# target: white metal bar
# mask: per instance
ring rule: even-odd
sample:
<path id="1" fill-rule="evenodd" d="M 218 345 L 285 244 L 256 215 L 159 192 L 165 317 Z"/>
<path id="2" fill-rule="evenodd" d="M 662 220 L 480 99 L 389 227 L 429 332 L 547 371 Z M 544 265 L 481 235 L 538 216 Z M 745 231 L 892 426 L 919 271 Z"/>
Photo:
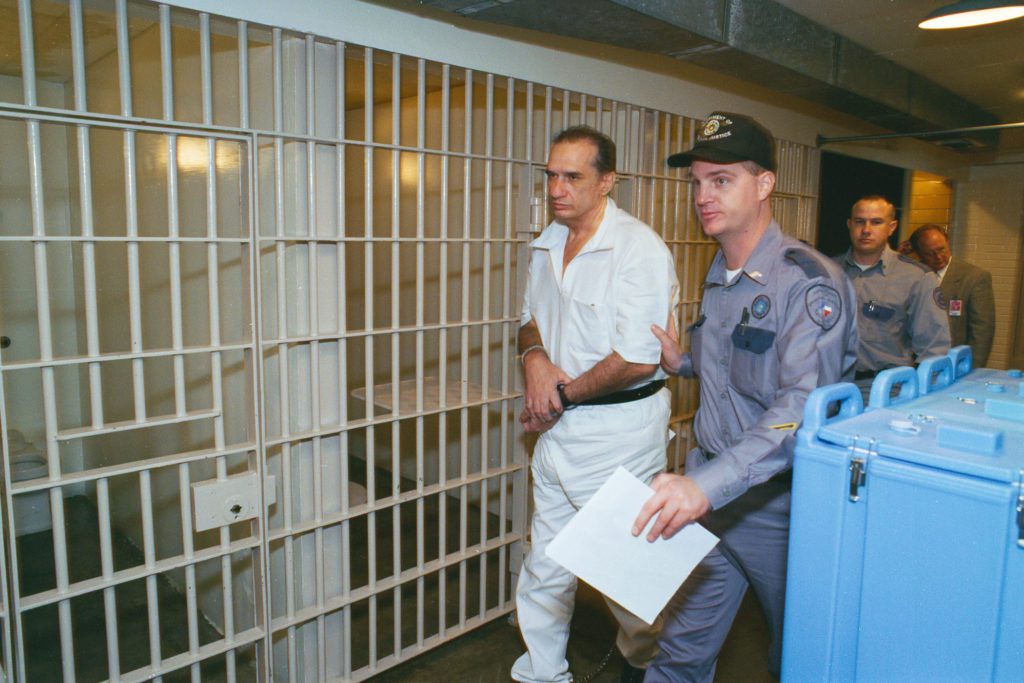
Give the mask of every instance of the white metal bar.
<path id="1" fill-rule="evenodd" d="M 525 156 L 527 162 L 531 162 L 533 158 L 534 132 L 534 82 L 527 82 L 526 89 L 526 105 L 525 120 L 526 124 L 525 137 Z"/>
<path id="2" fill-rule="evenodd" d="M 443 239 L 448 239 L 449 197 L 451 90 L 450 67 L 446 64 L 442 66 L 441 106 L 442 118 L 441 145 L 440 216 L 440 234 Z M 447 333 L 448 311 L 448 255 L 447 243 L 440 248 L 439 281 L 442 285 L 439 298 L 439 320 L 442 324 L 439 333 L 438 375 L 439 379 L 439 405 L 444 409 L 447 401 L 447 393 L 443 388 L 448 375 L 447 362 L 448 337 Z M 447 478 L 447 457 L 446 442 L 448 413 L 442 409 L 438 416 L 438 482 L 445 482 Z M 446 611 L 442 606 L 447 605 L 447 574 L 443 564 L 438 574 L 438 633 L 443 638 L 447 630 Z M 447 499 L 442 495 L 438 495 L 438 559 L 445 558 L 447 551 Z"/>
<path id="3" fill-rule="evenodd" d="M 337 292 L 345 292 L 347 287 L 346 248 L 346 169 L 345 146 L 336 144 L 336 206 L 337 224 L 336 228 L 337 244 L 336 250 Z M 347 297 L 340 294 L 337 299 L 338 359 L 338 381 L 337 398 L 339 406 L 339 424 L 345 424 L 348 420 L 348 344 L 344 334 L 348 330 Z M 336 93 L 336 136 L 340 139 L 345 138 L 346 118 L 345 98 L 347 85 L 346 74 L 346 44 L 340 41 L 335 43 Z M 351 522 L 345 518 L 341 523 L 341 597 L 346 600 L 350 597 L 352 588 L 351 559 Z M 353 640 L 352 627 L 352 610 L 348 602 L 342 611 L 342 629 L 343 635 L 341 665 L 342 677 L 351 677 Z M 349 494 L 350 480 L 348 432 L 339 435 L 340 443 L 341 514 L 347 514 L 350 506 Z"/>
<path id="4" fill-rule="evenodd" d="M 322 607 L 325 597 L 324 563 L 325 559 L 323 531 L 319 526 L 314 531 L 314 603 L 319 613 L 316 622 L 316 660 L 318 681 L 326 679 L 326 633 Z M 307 247 L 307 287 L 308 329 L 315 334 L 320 333 L 318 277 L 319 243 L 310 243 Z M 306 132 L 315 135 L 317 90 L 315 42 L 313 36 L 307 34 L 305 38 L 306 108 Z M 317 232 L 318 226 L 317 203 L 317 166 L 316 143 L 306 142 L 306 172 L 307 234 L 312 238 Z M 321 428 L 320 403 L 320 342 L 314 338 L 309 345 L 310 362 L 309 367 L 310 421 L 315 434 Z M 323 481 L 318 475 L 323 469 L 321 436 L 315 435 L 311 443 L 313 459 L 313 519 L 319 523 L 323 518 Z"/>
<path id="5" fill-rule="evenodd" d="M 423 575 L 425 559 L 425 510 L 423 492 L 425 474 L 424 451 L 424 418 L 418 415 L 415 419 L 415 466 L 417 499 L 415 524 L 416 542 L 416 566 L 419 574 L 416 584 L 416 642 L 421 648 L 425 637 L 424 613 L 425 607 L 425 579 Z M 425 321 L 425 255 L 423 238 L 425 233 L 425 214 L 426 173 L 425 156 L 421 151 L 417 156 L 416 205 L 416 227 L 415 286 L 416 326 L 421 329 Z M 422 148 L 425 143 L 426 119 L 426 77 L 425 60 L 419 59 L 417 63 L 417 83 L 416 144 Z M 418 328 L 415 338 L 415 373 L 417 378 L 416 411 L 423 411 L 423 378 L 425 374 L 424 351 L 424 331 Z"/>
<path id="6" fill-rule="evenodd" d="M 484 162 L 484 182 L 483 193 L 484 209 L 483 232 L 484 237 L 482 263 L 483 278 L 481 290 L 482 305 L 480 319 L 484 323 L 481 329 L 481 379 L 482 395 L 486 398 L 490 392 L 490 327 L 487 323 L 490 316 L 492 245 L 493 177 L 493 162 L 489 159 Z M 488 72 L 486 79 L 485 106 L 485 156 L 490 157 L 494 152 L 494 76 Z M 490 442 L 489 435 L 489 406 L 483 404 L 480 408 L 480 472 L 486 476 L 488 464 Z M 480 488 L 479 510 L 480 540 L 481 544 L 486 541 L 488 525 L 488 487 L 483 484 Z M 487 555 L 481 555 L 479 581 L 479 607 L 481 615 L 486 609 L 487 575 Z"/>
<path id="7" fill-rule="evenodd" d="M 156 556 L 152 490 L 150 471 L 144 470 L 139 473 L 139 481 L 144 563 L 147 571 L 154 572 L 156 560 Z M 147 618 L 149 637 L 150 666 L 155 669 L 159 668 L 162 659 L 160 632 L 160 610 L 158 588 L 158 576 L 152 572 L 146 578 L 147 610 Z"/>
<path id="8" fill-rule="evenodd" d="M 201 12 L 199 18 L 200 76 L 203 124 L 210 125 L 213 119 L 212 67 L 210 27 L 209 13 Z M 209 241 L 207 248 L 208 318 L 211 346 L 219 347 L 221 339 L 219 244 Z M 208 238 L 216 238 L 218 231 L 218 209 L 216 151 L 217 141 L 213 138 L 207 138 L 206 196 L 206 233 Z M 212 351 L 210 358 L 211 392 L 213 407 L 217 414 L 214 418 L 214 445 L 220 450 L 225 444 L 223 409 L 224 403 L 222 364 L 220 349 Z M 233 604 L 233 573 L 230 555 L 226 554 L 221 558 L 221 583 L 223 614 L 223 636 L 226 641 L 231 642 L 235 635 Z M 226 675 L 229 681 L 235 680 L 236 666 L 235 650 L 230 649 L 225 652 Z M 227 525 L 219 528 L 220 546 L 226 552 L 231 546 L 230 530 Z M 216 460 L 217 479 L 223 481 L 227 476 L 226 458 L 219 456 Z M 193 678 L 196 673 L 193 665 Z"/>
<path id="9" fill-rule="evenodd" d="M 109 582 L 113 574 L 113 559 L 109 491 L 109 479 L 98 480 L 96 490 L 100 548 L 101 574 L 104 584 L 103 595 L 107 651 L 108 672 L 111 681 L 118 681 L 120 677 L 120 670 L 118 632 L 118 624 L 115 589 Z"/>
<path id="10" fill-rule="evenodd" d="M 553 89 L 549 86 L 544 88 L 545 95 L 544 98 L 544 120 L 543 159 L 545 163 L 550 150 L 550 146 L 553 133 L 552 127 L 553 107 Z"/>
<path id="11" fill-rule="evenodd" d="M 237 22 L 237 47 L 239 62 L 239 126 L 244 129 L 250 128 L 249 79 L 248 27 L 248 22 L 241 20 Z"/>
<path id="12" fill-rule="evenodd" d="M 401 289 L 400 282 L 401 265 L 399 244 L 401 207 L 401 152 L 397 149 L 401 142 L 401 56 L 393 52 L 391 63 L 391 83 L 392 143 L 395 148 L 392 152 L 391 253 L 391 327 L 393 331 L 390 336 L 391 358 L 392 413 L 397 416 L 399 412 L 400 364 L 400 336 L 398 330 L 401 317 L 400 300 Z M 401 425 L 397 420 L 392 422 L 391 453 L 391 494 L 397 498 L 401 491 Z M 392 509 L 392 576 L 398 576 L 401 572 L 401 507 L 396 505 Z M 392 614 L 393 653 L 401 652 L 402 602 L 401 584 L 395 586 L 393 593 Z M 418 377 L 416 383 L 422 382 L 422 377 Z"/>
<path id="13" fill-rule="evenodd" d="M 35 242 L 33 250 L 35 270 L 35 284 L 40 358 L 45 361 L 52 358 L 52 333 L 49 302 L 49 282 L 46 243 Z M 30 181 L 30 197 L 33 237 L 45 235 L 42 159 L 39 121 L 28 120 L 26 124 Z M 57 419 L 55 377 L 53 367 L 42 367 L 44 424 L 49 480 L 54 481 L 60 479 L 60 453 L 55 437 L 58 427 Z M 36 104 L 35 64 L 31 5 L 28 0 L 19 0 L 19 29 L 21 40 L 22 73 L 25 105 L 32 106 Z M 50 491 L 51 518 L 54 522 L 53 527 L 54 562 L 57 589 L 66 589 L 69 582 L 65 530 L 60 521 L 64 519 L 63 500 L 60 489 L 56 488 Z M 74 682 L 74 656 L 70 601 L 62 600 L 58 606 L 62 671 L 66 681 Z M 24 643 L 19 642 L 19 677 L 24 678 Z"/>
<path id="14" fill-rule="evenodd" d="M 503 226 L 503 241 L 502 317 L 507 320 L 501 324 L 502 333 L 501 356 L 501 395 L 507 395 L 512 387 L 512 378 L 509 370 L 514 352 L 511 341 L 518 328 L 507 321 L 513 311 L 515 292 L 513 288 L 514 256 L 510 239 L 514 236 L 515 230 L 513 214 L 513 184 L 514 164 L 508 160 L 505 164 L 505 188 Z M 516 80 L 510 77 L 506 83 L 506 150 L 509 158 L 514 157 L 515 141 L 515 104 Z M 510 449 L 509 438 L 510 429 L 509 416 L 511 406 L 509 401 L 503 399 L 500 413 L 499 464 L 502 469 L 508 466 Z M 507 478 L 503 476 L 498 479 L 499 493 L 498 521 L 500 525 L 498 539 L 506 540 L 507 516 L 509 511 Z M 507 546 L 503 546 L 503 550 L 499 554 L 498 581 L 497 593 L 499 606 L 506 605 L 506 575 L 508 571 Z"/>
<path id="15" fill-rule="evenodd" d="M 142 350 L 142 325 L 140 257 L 138 238 L 138 204 L 136 166 L 136 139 L 134 131 L 128 130 L 123 132 L 124 146 L 124 171 L 127 242 L 130 348 L 134 353 Z M 128 119 L 133 115 L 129 36 L 126 0 L 116 0 L 116 21 L 118 72 L 120 87 L 120 115 Z M 133 391 L 135 420 L 142 423 L 146 418 L 145 381 L 144 366 L 141 359 L 133 359 L 132 364 Z"/>
<path id="16" fill-rule="evenodd" d="M 374 140 L 375 99 L 374 94 L 374 49 L 364 47 L 364 136 L 367 141 Z M 374 149 L 368 146 L 364 153 L 364 234 L 368 237 L 373 236 L 374 216 Z M 374 284 L 373 243 L 367 243 L 364 248 L 364 326 L 366 330 L 374 329 Z M 374 415 L 373 382 L 375 360 L 372 339 L 368 337 L 364 340 L 364 385 L 367 391 L 366 404 L 367 418 L 372 419 Z M 375 427 L 371 424 L 366 430 L 367 503 L 372 504 L 376 501 Z M 372 591 L 377 585 L 376 513 L 372 512 L 367 515 L 368 561 L 368 585 Z M 371 670 L 375 669 L 377 662 L 377 603 L 375 594 L 368 600 L 368 656 Z"/>
<path id="17" fill-rule="evenodd" d="M 84 298 L 86 347 L 89 356 L 94 357 L 100 353 L 96 274 L 95 242 L 84 241 L 82 248 L 83 300 Z M 89 126 L 79 124 L 76 129 L 78 183 L 79 187 L 79 206 L 82 238 L 88 239 L 94 236 L 92 196 L 92 177 Z M 84 33 L 81 0 L 72 0 L 69 9 L 71 28 L 73 83 L 76 111 L 83 111 L 87 108 L 85 67 Z M 103 424 L 104 414 L 101 366 L 97 363 L 90 363 L 88 367 L 90 412 L 92 426 L 97 427 Z"/>
<path id="18" fill-rule="evenodd" d="M 100 428 L 94 428 L 90 426 L 61 431 L 56 433 L 55 437 L 57 441 L 72 441 L 100 435 L 119 433 L 173 424 L 181 424 L 200 420 L 220 418 L 222 414 L 219 409 L 191 411 L 181 415 L 174 415 L 151 417 L 143 422 L 132 420 L 120 422 L 108 423 Z"/>
<path id="19" fill-rule="evenodd" d="M 172 348 L 180 352 L 184 346 L 182 334 L 183 327 L 180 252 L 180 244 L 173 241 L 180 236 L 177 155 L 178 136 L 170 135 L 166 137 L 167 157 L 167 195 L 168 229 L 169 288 L 171 309 L 171 324 Z M 159 9 L 160 13 L 161 79 L 162 92 L 163 118 L 170 120 L 174 118 L 174 100 L 171 26 L 170 7 L 162 4 Z M 185 415 L 187 411 L 184 363 L 184 356 L 179 353 L 173 356 L 175 411 L 178 416 Z"/>
<path id="20" fill-rule="evenodd" d="M 299 142 L 313 141 L 322 144 L 353 144 L 391 151 L 394 147 L 389 143 L 314 135 L 293 131 L 243 128 L 212 123 L 168 121 L 161 118 L 152 118 L 134 115 L 129 120 L 116 115 L 93 111 L 69 114 L 69 110 L 38 105 L 30 107 L 11 102 L 0 102 L 0 117 L 27 118 L 41 121 L 79 124 L 87 122 L 95 127 L 121 130 L 140 130 L 193 135 L 201 137 L 214 136 L 220 139 L 233 139 L 247 143 L 253 134 L 260 136 L 280 136 L 283 140 Z M 447 153 L 453 158 L 485 160 L 483 154 L 452 150 Z M 399 150 L 412 153 L 434 151 L 429 149 L 420 149 L 411 145 L 401 145 Z M 515 159 L 522 162 L 526 159 Z"/>
<path id="21" fill-rule="evenodd" d="M 277 317 L 278 335 L 282 342 L 277 346 L 278 362 L 278 409 L 282 436 L 289 436 L 291 427 L 289 367 L 288 344 L 284 341 L 288 334 L 288 305 L 286 254 L 284 243 L 279 241 L 275 246 Z M 282 131 L 284 127 L 284 74 L 282 32 L 276 27 L 272 32 L 274 85 L 273 102 L 275 131 Z M 285 236 L 285 174 L 283 137 L 274 135 L 275 232 L 279 238 Z M 285 443 L 281 445 L 282 511 L 284 528 L 290 529 L 292 525 L 293 507 L 293 493 L 291 454 L 291 444 Z M 285 613 L 290 617 L 295 611 L 294 549 L 292 536 L 284 538 L 285 600 Z M 295 629 L 290 628 L 287 639 L 287 666 L 290 680 L 297 680 L 298 676 Z"/>
<path id="22" fill-rule="evenodd" d="M 188 652 L 194 657 L 199 654 L 199 615 L 197 595 L 198 589 L 196 577 L 192 519 L 190 500 L 190 472 L 188 464 L 181 464 L 179 468 L 179 494 L 180 516 L 182 528 L 182 555 L 186 562 L 184 569 L 187 624 L 189 648 Z M 198 661 L 194 661 L 191 667 L 191 677 L 194 683 L 200 681 L 200 672 Z"/>
<path id="23" fill-rule="evenodd" d="M 162 116 L 167 121 L 174 120 L 174 96 L 173 64 L 172 57 L 173 53 L 171 12 L 170 5 L 159 5 L 159 21 L 161 68 Z M 168 168 L 173 167 L 168 159 Z"/>
<path id="24" fill-rule="evenodd" d="M 461 322 L 466 324 L 470 319 L 470 246 L 468 241 L 463 241 L 461 252 Z M 468 239 L 471 235 L 472 207 L 472 162 L 468 160 L 463 165 L 463 194 L 462 237 Z M 466 150 L 472 149 L 473 129 L 473 71 L 466 68 L 464 137 Z M 460 480 L 464 481 L 468 473 L 469 445 L 468 429 L 469 411 L 465 406 L 459 409 L 460 431 L 459 449 L 460 463 Z M 460 402 L 464 404 L 467 398 L 465 392 L 469 382 L 469 327 L 464 324 L 460 328 L 460 378 L 463 391 Z M 461 554 L 466 552 L 468 531 L 468 490 L 464 483 L 459 490 L 459 546 Z M 463 560 L 459 565 L 459 626 L 464 628 L 466 617 L 467 564 Z"/>

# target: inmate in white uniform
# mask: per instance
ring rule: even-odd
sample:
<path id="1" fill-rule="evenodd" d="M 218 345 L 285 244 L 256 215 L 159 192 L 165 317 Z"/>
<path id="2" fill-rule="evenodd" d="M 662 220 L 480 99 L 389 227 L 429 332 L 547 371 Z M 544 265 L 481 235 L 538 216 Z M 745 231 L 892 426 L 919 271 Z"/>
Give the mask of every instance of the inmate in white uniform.
<path id="1" fill-rule="evenodd" d="M 528 650 L 514 665 L 511 678 L 521 681 L 563 681 L 571 678 L 565 656 L 577 579 L 546 555 L 547 544 L 620 465 L 647 483 L 665 468 L 670 408 L 667 389 L 628 404 L 580 406 L 564 412 L 557 424 L 539 437 L 532 461 L 534 508 L 531 530 L 531 547 L 519 578 L 516 597 L 519 626 Z M 562 272 L 562 262 L 568 227 L 553 221 L 530 246 L 530 265 L 522 312 L 522 325 L 535 321 L 550 360 L 573 379 L 615 351 L 628 363 L 659 364 L 660 344 L 650 329 L 652 324 L 665 325 L 678 298 L 678 283 L 669 249 L 652 229 L 620 209 L 609 197 L 599 229 Z M 613 611 L 621 624 L 618 646 L 633 666 L 646 666 L 656 652 L 656 630 L 613 604 Z M 639 382 L 636 387 L 666 376 L 659 368 L 654 376 Z"/>

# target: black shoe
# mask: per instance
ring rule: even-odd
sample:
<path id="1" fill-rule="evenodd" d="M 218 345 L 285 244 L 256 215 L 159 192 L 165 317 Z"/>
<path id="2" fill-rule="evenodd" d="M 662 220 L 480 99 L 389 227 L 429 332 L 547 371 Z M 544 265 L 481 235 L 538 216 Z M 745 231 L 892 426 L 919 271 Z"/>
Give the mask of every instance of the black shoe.
<path id="1" fill-rule="evenodd" d="M 642 683 L 646 673 L 646 669 L 636 668 L 624 660 L 619 681 L 621 683 Z"/>

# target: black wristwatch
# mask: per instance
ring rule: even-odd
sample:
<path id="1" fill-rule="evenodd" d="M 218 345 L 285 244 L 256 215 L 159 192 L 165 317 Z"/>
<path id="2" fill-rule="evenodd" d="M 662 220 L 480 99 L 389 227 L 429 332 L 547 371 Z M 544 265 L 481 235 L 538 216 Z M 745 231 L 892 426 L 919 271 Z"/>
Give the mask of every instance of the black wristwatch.
<path id="1" fill-rule="evenodd" d="M 557 390 L 562 406 L 563 411 L 565 410 L 569 410 L 576 407 L 577 403 L 570 401 L 566 396 L 564 392 L 566 385 L 563 381 L 556 385 Z"/>

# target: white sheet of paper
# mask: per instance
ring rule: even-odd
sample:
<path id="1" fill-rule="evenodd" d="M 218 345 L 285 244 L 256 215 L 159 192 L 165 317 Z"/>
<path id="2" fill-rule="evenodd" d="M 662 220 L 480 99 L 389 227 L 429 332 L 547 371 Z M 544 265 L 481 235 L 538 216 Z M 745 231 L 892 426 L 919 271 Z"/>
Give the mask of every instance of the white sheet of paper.
<path id="1" fill-rule="evenodd" d="M 646 534 L 654 523 L 653 518 L 641 535 L 636 537 L 631 534 L 631 527 L 642 506 L 653 494 L 652 489 L 620 466 L 607 481 L 548 545 L 547 554 L 568 570 L 646 622 L 651 624 L 685 579 L 703 558 L 718 542 L 718 538 L 696 523 L 688 524 L 669 540 L 659 539 L 652 543 L 646 541 Z"/>

